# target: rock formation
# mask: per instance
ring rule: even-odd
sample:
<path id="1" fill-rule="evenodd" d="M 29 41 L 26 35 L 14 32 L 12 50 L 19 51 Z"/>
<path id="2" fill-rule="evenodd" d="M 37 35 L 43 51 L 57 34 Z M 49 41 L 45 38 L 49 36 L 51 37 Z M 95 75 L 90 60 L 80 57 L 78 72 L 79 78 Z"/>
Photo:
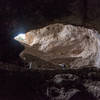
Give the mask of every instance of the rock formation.
<path id="1" fill-rule="evenodd" d="M 83 27 L 71 25 L 57 24 L 52 24 L 45 27 L 38 29 L 32 30 L 26 33 L 24 38 L 19 36 L 15 37 L 15 39 L 24 44 L 26 48 L 21 54 L 20 56 L 24 59 L 25 58 L 24 55 L 26 53 L 30 54 L 34 56 L 36 56 L 43 60 L 48 61 L 56 65 L 60 64 L 64 64 L 69 67 L 72 68 L 78 68 L 84 66 L 90 65 L 94 66 L 99 67 L 100 63 L 99 59 L 100 57 L 100 52 L 99 54 L 100 46 L 100 41 L 99 37 L 100 37 L 97 31 L 92 29 L 90 29 Z M 19 41 L 19 38 L 23 38 L 21 39 Z M 30 47 L 30 51 L 29 49 Z"/>

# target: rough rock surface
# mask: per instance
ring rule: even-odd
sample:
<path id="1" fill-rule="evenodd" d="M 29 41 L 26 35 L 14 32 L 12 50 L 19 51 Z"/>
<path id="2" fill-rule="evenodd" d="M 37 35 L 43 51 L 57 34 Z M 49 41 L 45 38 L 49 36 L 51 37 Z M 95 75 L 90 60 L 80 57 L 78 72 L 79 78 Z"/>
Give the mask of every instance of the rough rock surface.
<path id="1" fill-rule="evenodd" d="M 62 23 L 66 24 L 83 25 L 89 27 L 96 28 L 94 29 L 100 30 L 100 16 L 100 1 L 98 0 L 61 0 L 38 0 L 20 0 L 22 1 L 14 0 L 9 0 L 11 1 L 4 0 L 0 0 L 0 17 L 1 15 L 0 22 L 1 22 L 0 27 L 0 59 L 3 60 L 13 59 L 19 57 L 17 56 L 20 52 L 20 50 L 22 50 L 18 43 L 15 43 L 15 42 L 11 40 L 13 34 L 20 32 L 25 32 L 31 29 L 37 29 L 37 28 L 45 26 L 51 23 Z M 12 50 L 13 48 L 13 52 L 12 54 Z M 7 55 L 7 57 L 4 56 Z M 14 58 L 13 56 L 14 54 Z"/>
<path id="2" fill-rule="evenodd" d="M 46 26 L 46 27 L 35 30 L 30 31 L 26 33 L 24 37 L 23 36 L 21 40 L 18 40 L 21 38 L 20 34 L 14 38 L 21 43 L 24 43 L 25 45 L 25 49 L 20 55 L 22 59 L 27 60 L 25 56 L 26 53 L 32 55 L 41 59 L 45 61 L 49 61 L 51 63 L 56 64 L 54 65 L 64 64 L 69 67 L 72 68 L 77 68 L 88 65 L 99 67 L 100 65 L 100 59 L 99 61 L 100 55 L 100 37 L 99 33 L 95 30 L 82 27 L 79 26 L 67 25 L 56 23 L 58 24 L 53 24 Z M 34 62 L 36 61 L 32 60 L 30 61 L 34 61 Z"/>
<path id="3" fill-rule="evenodd" d="M 57 70 L 38 70 L 28 69 L 21 70 L 19 69 L 15 70 L 11 70 L 11 72 L 8 68 L 7 70 L 3 69 L 0 68 L 0 99 L 3 100 L 42 100 L 100 100 L 100 70 L 92 67 L 93 68 L 87 68 L 77 69 Z M 1 68 L 1 64 L 0 66 Z M 12 66 L 14 66 L 13 64 Z"/>
<path id="4" fill-rule="evenodd" d="M 54 71 L 41 70 L 35 71 L 32 67 L 31 72 L 28 68 L 23 69 L 23 68 L 24 67 L 19 65 L 20 61 L 19 56 L 18 58 L 20 52 L 24 49 L 22 45 L 17 42 L 13 41 L 11 36 L 16 33 L 19 32 L 25 32 L 31 29 L 37 29 L 38 27 L 42 27 L 51 23 L 56 23 L 58 22 L 67 24 L 82 25 L 86 26 L 90 28 L 94 28 L 98 30 L 100 33 L 100 0 L 0 0 L 0 100 L 50 100 L 59 98 L 62 99 L 62 95 L 66 94 L 64 97 L 67 95 L 67 99 L 72 100 L 100 100 L 99 93 L 100 73 L 99 69 L 95 69 L 89 68 L 90 69 L 68 70 L 64 71 L 60 70 Z M 54 80 L 58 80 L 60 76 L 63 76 L 60 74 L 66 74 L 73 77 L 78 77 L 78 79 L 74 81 L 75 85 L 74 87 L 71 80 L 74 78 L 71 78 L 70 81 L 68 77 L 68 80 L 70 84 L 69 90 L 64 90 L 65 85 L 64 85 L 59 88 L 60 87 L 55 87 L 54 84 L 49 84 L 52 82 L 56 84 Z M 55 96 L 55 98 L 53 94 L 52 96 L 52 86 L 58 92 Z M 63 79 L 67 81 L 67 79 L 61 77 L 63 81 Z M 59 77 L 56 78 L 57 77 L 59 73 Z M 60 95 L 57 94 L 60 93 Z M 54 67 L 53 65 L 52 68 Z"/>

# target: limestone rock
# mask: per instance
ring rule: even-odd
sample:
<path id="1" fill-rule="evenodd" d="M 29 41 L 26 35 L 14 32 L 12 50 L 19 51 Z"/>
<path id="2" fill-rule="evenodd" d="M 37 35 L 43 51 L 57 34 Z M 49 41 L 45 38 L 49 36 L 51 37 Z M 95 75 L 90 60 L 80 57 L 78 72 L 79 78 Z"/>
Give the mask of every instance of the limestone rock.
<path id="1" fill-rule="evenodd" d="M 25 34 L 25 38 L 24 42 L 23 39 L 19 41 L 20 40 L 16 39 L 20 42 L 25 44 L 26 49 L 22 52 L 20 56 L 23 58 L 25 58 L 24 55 L 26 53 L 28 53 L 34 56 L 36 56 L 43 60 L 48 61 L 56 65 L 60 64 L 64 64 L 69 67 L 72 68 L 79 68 L 83 66 L 90 65 L 94 66 L 99 67 L 100 63 L 99 59 L 100 55 L 99 51 L 100 49 L 100 36 L 96 30 L 86 28 L 78 26 L 69 25 L 57 24 L 52 24 L 45 27 L 39 29 L 33 30 L 30 31 Z"/>

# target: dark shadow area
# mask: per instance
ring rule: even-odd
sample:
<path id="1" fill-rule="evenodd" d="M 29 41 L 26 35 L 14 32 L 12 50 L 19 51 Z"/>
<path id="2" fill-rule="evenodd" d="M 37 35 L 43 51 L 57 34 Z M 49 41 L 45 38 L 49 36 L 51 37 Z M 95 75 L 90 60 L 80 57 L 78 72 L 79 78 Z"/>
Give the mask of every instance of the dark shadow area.
<path id="1" fill-rule="evenodd" d="M 33 70 L 21 71 L 13 72 L 15 71 L 0 70 L 0 99 L 3 100 L 41 100 L 79 100 L 85 100 L 83 99 L 90 100 L 99 100 L 100 98 L 99 90 L 100 86 L 100 80 L 97 78 L 100 77 L 99 72 L 100 74 L 100 70 L 97 71 L 97 69 L 92 68 L 90 73 L 90 69 L 88 67 L 87 69 L 83 69 L 77 70 L 71 69 L 63 71 L 59 70 L 52 70 L 54 71 L 46 70 Z M 83 71 L 84 73 L 84 74 L 82 73 Z M 96 78 L 93 78 L 94 77 Z M 92 88 L 89 88 L 90 87 Z"/>

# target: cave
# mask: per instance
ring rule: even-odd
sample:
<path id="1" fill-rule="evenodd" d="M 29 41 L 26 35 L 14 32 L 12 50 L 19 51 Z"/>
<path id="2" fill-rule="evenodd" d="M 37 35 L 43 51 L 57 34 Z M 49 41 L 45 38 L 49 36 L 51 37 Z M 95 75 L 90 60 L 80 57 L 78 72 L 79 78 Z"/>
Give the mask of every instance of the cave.
<path id="1" fill-rule="evenodd" d="M 100 29 L 100 0 L 19 0 L 0 0 L 0 17 L 1 15 L 0 22 L 1 22 L 0 27 L 0 100 L 85 100 L 83 99 L 90 100 L 100 100 L 100 71 L 99 62 L 100 64 L 99 58 L 100 54 L 99 43 L 100 35 L 99 37 Z M 31 48 L 35 42 L 33 38 L 35 38 L 30 35 L 34 33 L 34 29 L 36 33 L 38 29 L 40 33 L 38 41 L 41 40 L 40 45 L 34 45 L 42 51 L 37 52 L 37 49 Z M 69 38 L 68 40 L 73 41 L 67 43 L 65 34 L 67 31 L 63 29 L 67 28 L 70 30 L 69 26 L 73 29 L 71 37 L 73 36 L 77 39 Z M 45 44 L 50 40 L 52 36 L 57 37 L 57 41 L 53 39 L 54 43 L 50 42 L 52 44 L 57 48 L 52 49 L 50 53 L 48 47 L 54 48 L 50 45 Z M 42 41 L 41 38 L 41 34 L 45 35 L 46 32 L 48 38 L 46 38 Z M 65 59 L 66 55 L 70 56 L 68 54 L 73 53 L 70 58 Z M 83 49 L 87 49 L 88 53 L 81 53 Z M 28 40 L 30 42 L 29 44 L 25 39 L 29 36 Z M 80 57 L 87 57 L 84 61 Z M 59 58 L 57 61 L 53 59 L 54 57 Z M 75 50 L 71 50 L 71 45 Z M 66 52 L 62 49 L 65 49 L 68 48 Z M 43 41 L 45 45 L 41 45 Z M 68 43 L 71 44 L 67 48 Z M 82 50 L 77 50 L 82 47 Z M 78 60 L 75 59 L 79 56 Z M 98 48 L 98 52 L 94 52 L 97 50 Z M 90 58 L 91 54 L 94 53 Z M 95 44 L 98 42 L 98 45 Z M 64 43 L 66 43 L 65 45 L 63 46 Z M 31 38 L 32 38 L 32 42 L 31 42 Z M 76 34 L 75 32 L 77 29 Z M 90 46 L 87 48 L 85 47 Z M 59 37 L 56 36 L 59 35 Z M 61 45 L 61 47 L 58 46 Z M 61 51 L 61 53 L 58 52 Z"/>

